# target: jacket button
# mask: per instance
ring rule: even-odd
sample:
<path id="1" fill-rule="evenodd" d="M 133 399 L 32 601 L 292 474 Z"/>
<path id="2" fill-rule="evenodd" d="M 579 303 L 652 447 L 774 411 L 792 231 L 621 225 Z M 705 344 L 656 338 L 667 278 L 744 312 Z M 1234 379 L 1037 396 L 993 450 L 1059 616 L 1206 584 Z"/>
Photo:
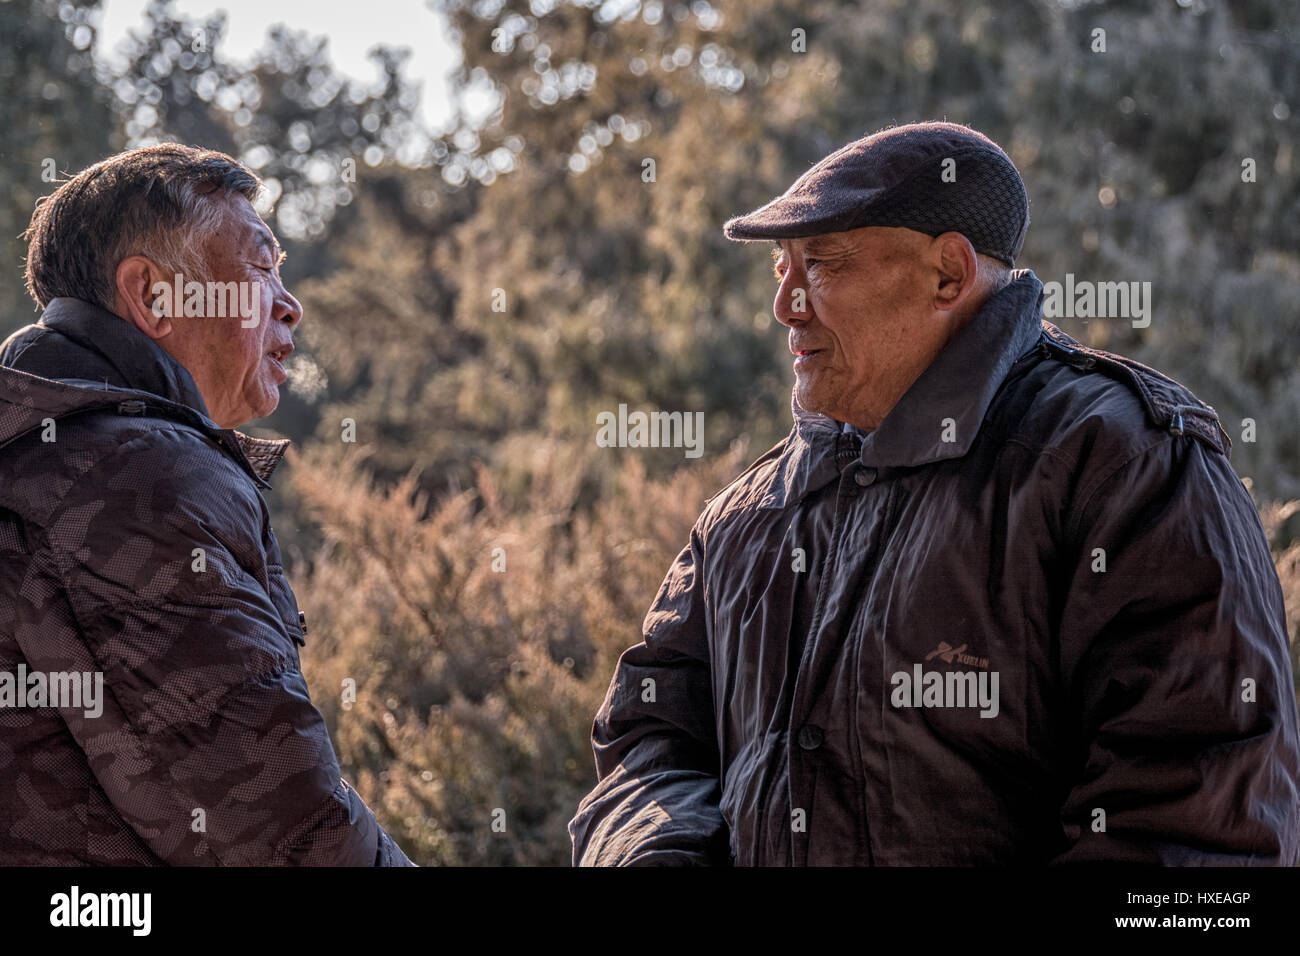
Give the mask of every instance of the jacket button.
<path id="1" fill-rule="evenodd" d="M 822 729 L 815 725 L 810 724 L 802 727 L 799 731 L 797 737 L 798 744 L 802 749 L 809 750 L 814 750 L 820 747 L 824 741 L 824 733 Z"/>
<path id="2" fill-rule="evenodd" d="M 877 477 L 877 471 L 873 468 L 863 468 L 856 471 L 854 479 L 857 484 L 862 487 L 866 487 L 874 483 Z"/>

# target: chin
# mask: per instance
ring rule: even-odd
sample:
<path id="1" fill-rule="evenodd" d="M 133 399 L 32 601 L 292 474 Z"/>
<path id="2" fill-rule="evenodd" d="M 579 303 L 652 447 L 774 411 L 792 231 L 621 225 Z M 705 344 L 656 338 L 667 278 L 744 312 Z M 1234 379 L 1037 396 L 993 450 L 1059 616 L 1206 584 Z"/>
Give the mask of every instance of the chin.
<path id="1" fill-rule="evenodd" d="M 826 409 L 824 400 L 814 388 L 800 384 L 796 389 L 796 396 L 800 406 L 807 411 L 819 414 L 829 414 Z"/>
<path id="2" fill-rule="evenodd" d="M 276 405 L 273 404 L 269 407 L 255 408 L 248 408 L 241 414 L 238 424 L 231 426 L 233 428 L 241 428 L 254 421 L 268 417 L 275 411 Z"/>
<path id="3" fill-rule="evenodd" d="M 280 402 L 280 397 L 278 389 L 272 389 L 263 396 L 263 399 L 256 411 L 255 418 L 264 418 L 269 416 L 275 412 Z"/>

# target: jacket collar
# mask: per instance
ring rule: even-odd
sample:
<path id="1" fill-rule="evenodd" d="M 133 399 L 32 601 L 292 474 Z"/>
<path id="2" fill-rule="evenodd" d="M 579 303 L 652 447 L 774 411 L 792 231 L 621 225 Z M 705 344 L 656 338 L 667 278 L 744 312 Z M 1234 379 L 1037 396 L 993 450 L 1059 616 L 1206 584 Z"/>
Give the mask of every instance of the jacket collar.
<path id="1" fill-rule="evenodd" d="M 1028 270 L 1020 270 L 1014 280 L 992 297 L 925 370 L 876 429 L 864 439 L 861 457 L 864 464 L 878 467 L 917 466 L 964 456 L 970 449 L 993 398 L 1014 361 L 1034 346 L 1041 332 L 1040 307 L 1043 284 Z M 954 440 L 944 442 L 945 432 Z M 948 429 L 941 424 L 952 419 Z"/>
<path id="2" fill-rule="evenodd" d="M 1014 362 L 1034 347 L 1041 334 L 1042 282 L 1028 269 L 1015 271 L 1012 282 L 991 297 L 918 378 L 875 430 L 865 435 L 855 428 L 849 431 L 862 440 L 859 461 L 871 467 L 914 467 L 964 456 L 972 445 L 993 398 Z M 834 456 L 842 447 L 842 424 L 827 416 L 802 409 L 792 391 L 793 432 L 777 478 L 782 492 L 768 498 L 774 504 L 793 496 L 800 497 L 828 482 L 840 472 Z M 953 419 L 947 432 L 952 441 L 945 441 L 944 419 Z"/>
<path id="3" fill-rule="evenodd" d="M 206 405 L 190 373 L 154 341 L 121 318 L 88 301 L 60 296 L 49 302 L 39 322 L 15 333 L 0 345 L 0 364 L 60 385 L 45 397 L 44 410 L 62 413 L 94 405 L 113 406 L 128 398 L 158 397 L 171 416 L 181 418 L 202 429 L 233 454 L 264 487 L 291 443 L 286 440 L 259 439 L 232 429 L 223 429 L 208 417 Z M 22 422 L 5 430 L 5 441 L 15 438 Z M 21 405 L 31 410 L 38 406 L 29 393 Z M 42 391 L 35 382 L 24 385 L 24 391 Z M 17 387 L 21 380 L 13 377 L 2 384 Z"/>
<path id="4" fill-rule="evenodd" d="M 195 410 L 206 417 L 208 412 L 201 394 L 191 375 L 181 364 L 149 337 L 123 319 L 91 302 L 69 297 L 56 297 L 49 302 L 39 322 L 15 334 L 4 346 L 5 365 L 48 378 L 84 380 L 98 384 L 149 392 Z"/>

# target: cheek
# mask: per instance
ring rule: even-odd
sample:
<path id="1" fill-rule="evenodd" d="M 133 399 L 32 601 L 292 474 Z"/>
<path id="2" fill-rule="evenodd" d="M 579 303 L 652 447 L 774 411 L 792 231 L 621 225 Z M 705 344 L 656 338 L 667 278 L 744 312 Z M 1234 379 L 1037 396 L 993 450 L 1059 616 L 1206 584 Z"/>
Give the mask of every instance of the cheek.
<path id="1" fill-rule="evenodd" d="M 862 298 L 854 294 L 854 290 L 841 288 L 829 295 L 823 297 L 818 313 L 836 345 L 836 351 L 844 358 L 860 358 L 860 354 L 867 343 L 870 316 Z"/>
<path id="2" fill-rule="evenodd" d="M 202 349 L 206 363 L 219 374 L 229 375 L 228 369 L 236 363 L 231 360 L 237 355 L 241 360 L 243 353 L 242 344 L 237 338 L 233 338 L 229 323 L 238 321 L 230 319 L 201 319 L 203 326 L 199 332 L 202 342 Z"/>
<path id="3" fill-rule="evenodd" d="M 262 345 L 262 337 L 259 329 L 249 329 L 237 328 L 238 336 L 235 343 L 235 352 L 240 358 L 240 364 L 246 377 L 256 377 L 262 370 L 264 351 Z"/>
<path id="4" fill-rule="evenodd" d="M 849 288 L 826 303 L 832 320 L 825 323 L 835 344 L 835 354 L 831 369 L 854 379 L 874 378 L 882 366 L 888 365 L 897 348 L 892 336 L 893 330 L 888 318 L 891 309 L 889 304 L 873 297 L 870 291 Z"/>

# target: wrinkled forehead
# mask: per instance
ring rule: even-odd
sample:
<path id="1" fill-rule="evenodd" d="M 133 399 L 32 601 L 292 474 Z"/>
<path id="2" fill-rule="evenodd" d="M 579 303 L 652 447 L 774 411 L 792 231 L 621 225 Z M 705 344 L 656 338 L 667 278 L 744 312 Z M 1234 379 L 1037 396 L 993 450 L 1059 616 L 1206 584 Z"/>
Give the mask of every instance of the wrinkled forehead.
<path id="1" fill-rule="evenodd" d="M 222 230 L 215 238 L 223 244 L 247 250 L 265 250 L 278 257 L 280 246 L 273 232 L 246 198 L 240 195 L 229 195 L 220 200 L 225 203 L 225 219 Z"/>
<path id="2" fill-rule="evenodd" d="M 856 248 L 861 244 L 863 237 L 852 232 L 839 232 L 837 233 L 827 233 L 801 238 L 775 240 L 773 248 L 773 256 L 778 257 L 786 254 L 799 253 L 806 255 L 824 254 Z"/>
<path id="3" fill-rule="evenodd" d="M 914 251 L 920 243 L 929 239 L 927 235 L 906 228 L 886 227 L 865 227 L 847 231 L 824 233 L 802 238 L 775 240 L 772 255 L 777 259 L 794 253 L 809 257 L 822 257 L 868 249 L 882 256 L 887 256 Z"/>

